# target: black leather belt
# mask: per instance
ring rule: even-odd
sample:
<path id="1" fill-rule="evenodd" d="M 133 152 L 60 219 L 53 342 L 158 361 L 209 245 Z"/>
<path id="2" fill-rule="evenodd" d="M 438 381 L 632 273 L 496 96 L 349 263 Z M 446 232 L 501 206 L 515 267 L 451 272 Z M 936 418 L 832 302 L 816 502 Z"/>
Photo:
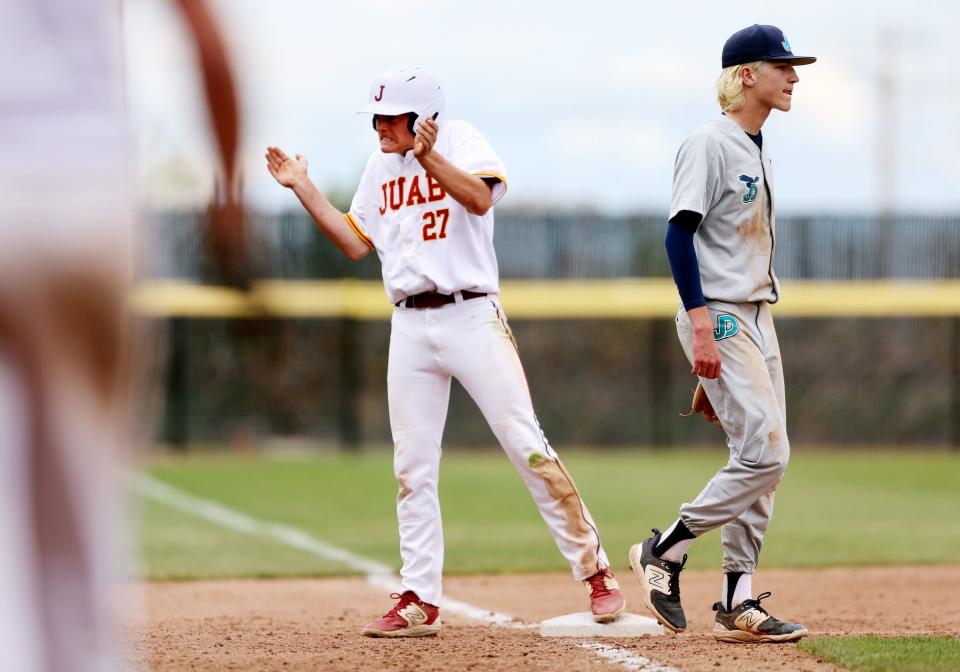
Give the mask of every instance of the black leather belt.
<path id="1" fill-rule="evenodd" d="M 419 309 L 428 308 L 436 308 L 448 304 L 456 302 L 456 294 L 445 294 L 434 292 L 425 292 L 416 295 L 410 296 L 396 303 L 398 307 L 403 305 L 407 308 L 415 308 Z M 487 295 L 486 293 L 478 293 L 463 289 L 460 293 L 464 301 L 483 297 Z"/>

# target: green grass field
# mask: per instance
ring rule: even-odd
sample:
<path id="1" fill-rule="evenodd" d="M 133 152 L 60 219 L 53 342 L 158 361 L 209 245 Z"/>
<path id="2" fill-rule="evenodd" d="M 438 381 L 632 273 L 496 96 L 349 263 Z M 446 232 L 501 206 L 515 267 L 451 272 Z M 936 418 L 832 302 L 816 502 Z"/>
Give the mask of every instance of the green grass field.
<path id="1" fill-rule="evenodd" d="M 960 639 L 949 637 L 897 637 L 889 638 L 873 636 L 847 637 L 816 638 L 802 641 L 798 646 L 811 654 L 856 672 L 954 672 L 960 668 Z"/>
<path id="2" fill-rule="evenodd" d="M 960 455 L 944 453 L 797 451 L 778 493 L 775 518 L 764 546 L 764 567 L 807 567 L 917 563 L 960 564 L 960 529 L 955 518 L 960 506 Z M 211 499 L 255 518 L 298 528 L 327 542 L 397 568 L 399 564 L 394 502 L 397 487 L 392 475 L 392 457 L 386 452 L 353 455 L 326 454 L 298 460 L 223 455 L 155 462 L 148 473 L 195 496 Z M 492 573 L 563 570 L 567 569 L 517 474 L 498 448 L 446 454 L 442 462 L 441 489 L 448 573 Z M 692 498 L 726 458 L 722 452 L 606 451 L 565 450 L 562 454 L 597 522 L 615 569 L 626 569 L 626 550 L 654 526 L 665 527 L 673 521 L 679 504 Z M 270 539 L 233 532 L 148 500 L 140 506 L 142 573 L 149 578 L 189 578 L 347 574 L 350 568 L 286 547 Z M 717 567 L 720 556 L 719 534 L 710 534 L 700 541 L 688 566 L 698 568 Z"/>
<path id="3" fill-rule="evenodd" d="M 960 528 L 954 521 L 960 506 L 960 455 L 943 453 L 802 451 L 797 451 L 778 495 L 775 518 L 764 547 L 764 567 L 810 567 L 919 563 L 960 564 Z M 324 454 L 297 460 L 219 454 L 155 462 L 149 474 L 196 497 L 209 499 L 254 518 L 302 530 L 326 542 L 397 568 L 399 564 L 394 503 L 397 487 L 392 475 L 392 456 L 385 451 L 356 455 Z M 492 573 L 567 570 L 521 481 L 499 449 L 448 453 L 442 461 L 440 493 L 444 519 L 447 573 Z M 724 461 L 722 452 L 601 451 L 566 450 L 563 457 L 602 530 L 605 545 L 616 569 L 625 570 L 625 551 L 654 525 L 670 525 L 681 502 L 691 499 Z M 290 548 L 270 538 L 235 532 L 144 498 L 140 503 L 141 573 L 148 578 L 181 579 L 231 577 L 309 576 L 350 573 L 348 567 Z M 960 639 L 944 637 L 884 638 L 875 637 L 834 637 L 805 640 L 800 646 L 814 656 L 858 672 L 943 672 L 960 669 Z M 719 533 L 699 540 L 690 567 L 717 567 L 720 559 Z"/>

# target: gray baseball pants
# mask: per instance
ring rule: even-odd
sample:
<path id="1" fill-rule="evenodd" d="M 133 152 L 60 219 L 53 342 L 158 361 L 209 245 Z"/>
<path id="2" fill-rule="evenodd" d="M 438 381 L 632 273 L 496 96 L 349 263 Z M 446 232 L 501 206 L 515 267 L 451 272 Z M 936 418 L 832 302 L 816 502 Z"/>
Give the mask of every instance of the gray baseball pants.
<path id="1" fill-rule="evenodd" d="M 701 378 L 701 383 L 725 430 L 730 454 L 727 464 L 719 470 L 694 500 L 681 506 L 680 517 L 692 533 L 698 535 L 721 526 L 724 571 L 754 573 L 763 540 L 773 512 L 775 491 L 788 464 L 789 456 L 782 362 L 769 304 L 765 302 L 734 304 L 719 302 L 707 302 L 713 323 L 719 326 L 715 336 L 722 363 L 720 377 L 714 380 Z M 685 310 L 681 308 L 676 317 L 678 336 L 688 360 L 693 361 L 693 332 Z"/>

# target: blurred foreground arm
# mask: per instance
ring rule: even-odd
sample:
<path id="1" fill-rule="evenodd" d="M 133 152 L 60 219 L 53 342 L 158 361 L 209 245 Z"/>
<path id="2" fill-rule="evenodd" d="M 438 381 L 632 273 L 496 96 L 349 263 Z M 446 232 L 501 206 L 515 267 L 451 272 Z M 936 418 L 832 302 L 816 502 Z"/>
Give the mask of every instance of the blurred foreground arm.
<path id="1" fill-rule="evenodd" d="M 239 132 L 239 114 L 235 86 L 227 51 L 219 30 L 204 0 L 176 0 L 188 25 L 197 50 L 211 122 L 217 140 L 228 199 L 235 197 L 237 174 L 236 160 Z"/>
<path id="2" fill-rule="evenodd" d="M 253 273 L 247 253 L 244 213 L 242 205 L 241 184 L 237 162 L 240 127 L 240 115 L 233 73 L 224 40 L 205 0 L 174 0 L 185 20 L 194 43 L 203 80 L 204 92 L 213 132 L 219 152 L 220 175 L 212 202 L 208 208 L 205 240 L 219 272 L 219 280 L 238 287 L 247 287 Z"/>
<path id="3" fill-rule="evenodd" d="M 277 147 L 270 146 L 265 154 L 268 170 L 278 183 L 292 190 L 327 238 L 351 260 L 358 260 L 366 256 L 372 249 L 360 239 L 347 222 L 343 213 L 333 206 L 310 179 L 308 173 L 308 162 L 304 156 L 297 154 L 293 159 Z"/>

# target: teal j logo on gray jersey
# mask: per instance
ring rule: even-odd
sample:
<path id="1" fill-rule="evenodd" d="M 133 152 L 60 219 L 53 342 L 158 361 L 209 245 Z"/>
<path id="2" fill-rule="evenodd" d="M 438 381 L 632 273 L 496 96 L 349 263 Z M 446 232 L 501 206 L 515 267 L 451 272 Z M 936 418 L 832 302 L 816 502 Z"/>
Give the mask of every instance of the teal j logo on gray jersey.
<path id="1" fill-rule="evenodd" d="M 759 193 L 759 189 L 756 183 L 760 178 L 759 176 L 755 177 L 751 177 L 742 173 L 738 178 L 742 182 L 744 182 L 747 188 L 747 193 L 743 195 L 742 202 L 746 204 L 755 201 Z"/>
<path id="2" fill-rule="evenodd" d="M 717 316 L 717 326 L 714 330 L 714 337 L 716 341 L 722 340 L 733 336 L 739 333 L 739 324 L 734 316 L 727 314 L 721 314 Z"/>

